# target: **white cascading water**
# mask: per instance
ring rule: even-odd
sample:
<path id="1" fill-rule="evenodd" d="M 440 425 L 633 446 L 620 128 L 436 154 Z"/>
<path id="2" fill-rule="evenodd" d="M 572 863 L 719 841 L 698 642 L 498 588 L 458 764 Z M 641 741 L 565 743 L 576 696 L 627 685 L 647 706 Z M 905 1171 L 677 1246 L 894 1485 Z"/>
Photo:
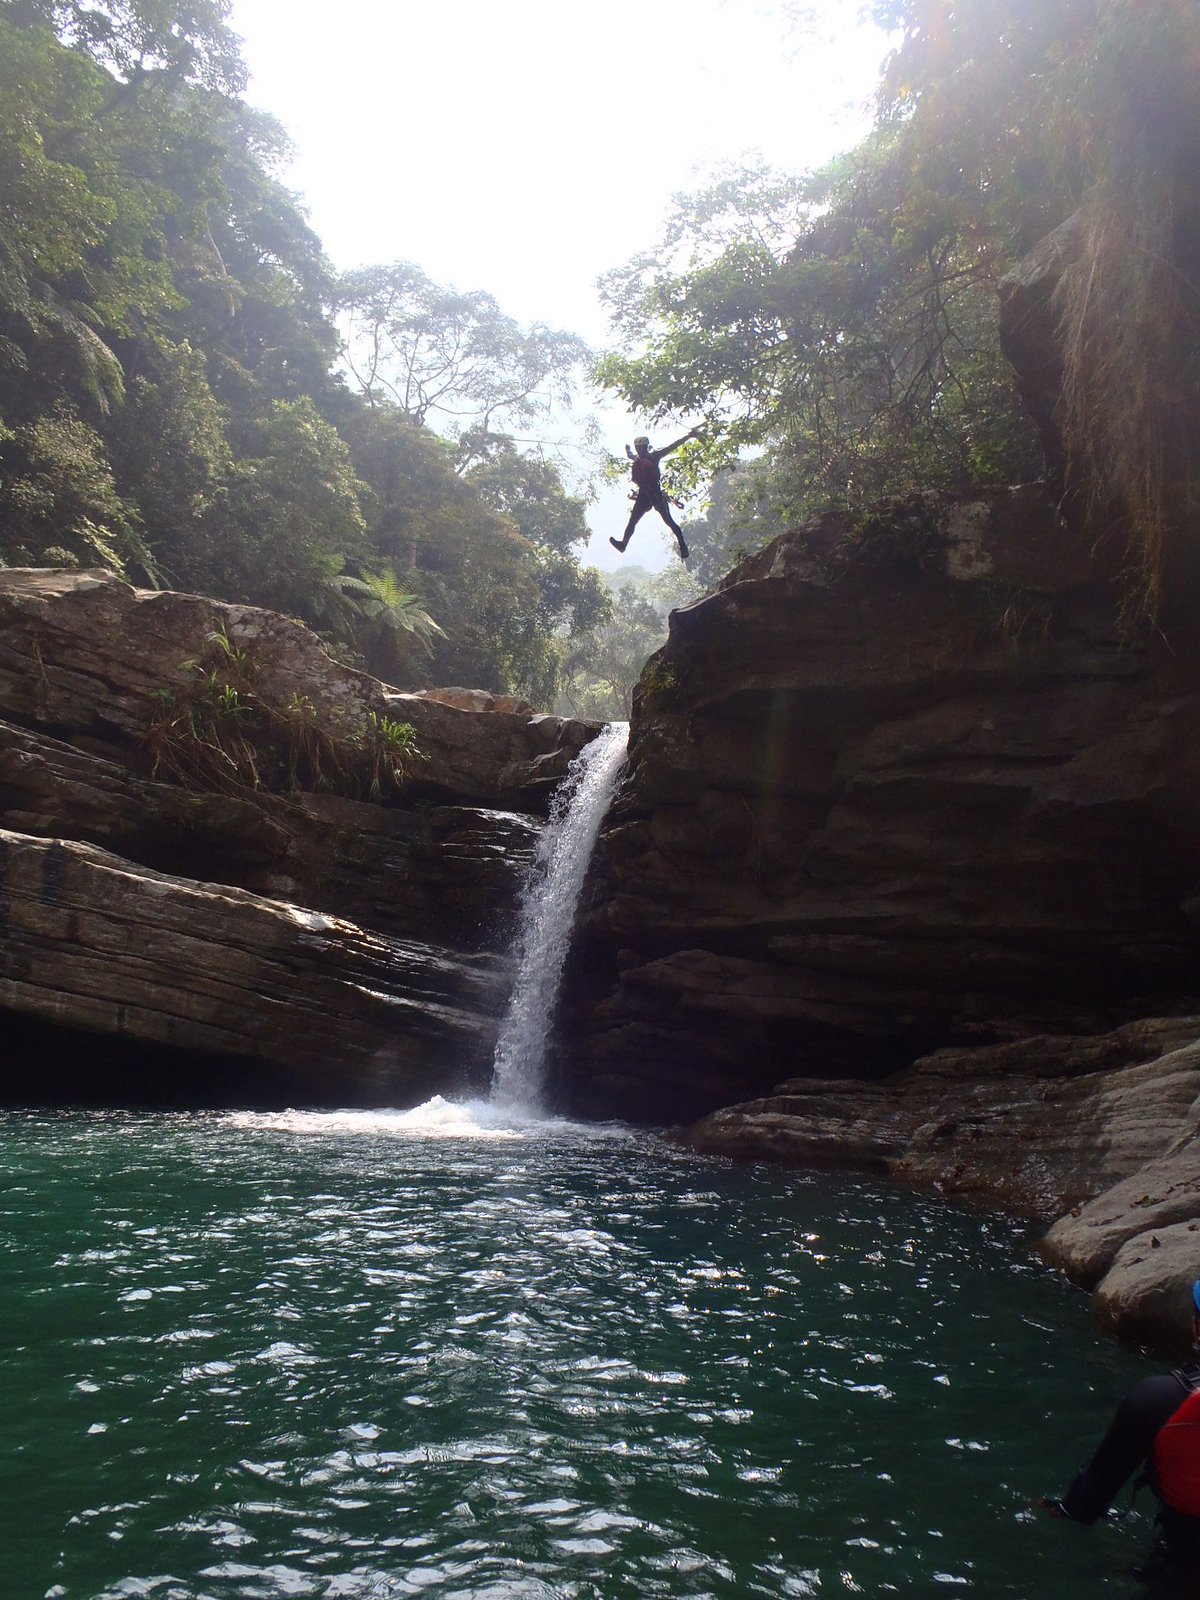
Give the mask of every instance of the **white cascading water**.
<path id="1" fill-rule="evenodd" d="M 547 828 L 540 839 L 531 876 L 522 902 L 516 980 L 495 1053 L 490 1103 L 507 1111 L 536 1115 L 542 1108 L 545 1051 L 575 913 L 593 848 L 626 754 L 629 725 L 612 722 L 573 761 L 554 798 Z"/>

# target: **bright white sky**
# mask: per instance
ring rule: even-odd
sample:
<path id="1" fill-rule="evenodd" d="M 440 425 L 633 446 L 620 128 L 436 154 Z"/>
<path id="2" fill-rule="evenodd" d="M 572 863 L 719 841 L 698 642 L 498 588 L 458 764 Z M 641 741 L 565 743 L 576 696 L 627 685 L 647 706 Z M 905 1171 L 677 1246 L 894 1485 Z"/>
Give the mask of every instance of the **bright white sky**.
<path id="1" fill-rule="evenodd" d="M 601 273 L 656 243 L 672 194 L 701 185 L 712 167 L 756 152 L 786 172 L 817 166 L 861 137 L 887 40 L 859 21 L 860 1 L 636 0 L 425 0 L 234 0 L 232 19 L 253 76 L 248 97 L 283 122 L 298 150 L 288 181 L 302 196 L 329 256 L 340 269 L 407 258 L 459 290 L 486 289 L 520 322 L 542 321 L 604 344 L 608 330 L 594 284 Z M 594 508 L 588 558 L 607 568 L 621 563 L 606 541 L 624 521 L 624 489 L 605 492 Z M 651 535 L 647 519 L 630 557 L 655 568 L 666 560 L 666 545 Z M 610 408 L 614 452 L 645 425 Z M 806 25 L 789 28 L 788 12 L 806 14 Z"/>

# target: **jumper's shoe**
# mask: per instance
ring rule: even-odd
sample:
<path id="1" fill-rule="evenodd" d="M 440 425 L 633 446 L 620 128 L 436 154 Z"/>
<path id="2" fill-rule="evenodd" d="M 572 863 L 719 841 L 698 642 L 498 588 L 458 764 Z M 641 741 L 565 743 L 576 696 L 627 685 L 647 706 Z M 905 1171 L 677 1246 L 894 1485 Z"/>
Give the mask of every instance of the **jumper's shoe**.
<path id="1" fill-rule="evenodd" d="M 626 548 L 626 543 L 611 536 L 608 542 L 619 552 L 623 554 Z"/>
<path id="2" fill-rule="evenodd" d="M 681 560 L 687 561 L 689 557 L 689 551 L 685 541 L 682 537 L 678 537 L 677 541 Z"/>

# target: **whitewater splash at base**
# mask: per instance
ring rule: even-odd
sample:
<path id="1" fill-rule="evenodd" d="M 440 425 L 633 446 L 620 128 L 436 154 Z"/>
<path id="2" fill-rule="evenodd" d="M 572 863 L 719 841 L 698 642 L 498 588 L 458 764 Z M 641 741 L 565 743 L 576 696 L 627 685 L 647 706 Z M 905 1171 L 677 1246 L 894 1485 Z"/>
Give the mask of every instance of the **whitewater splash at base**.
<path id="1" fill-rule="evenodd" d="M 485 1141 L 568 1138 L 573 1142 L 632 1137 L 630 1131 L 613 1124 L 581 1125 L 544 1116 L 542 1098 L 545 1051 L 575 913 L 593 848 L 626 754 L 629 726 L 611 723 L 576 757 L 556 794 L 521 906 L 516 980 L 495 1053 L 490 1100 L 452 1101 L 439 1096 L 409 1110 L 237 1112 L 227 1118 L 234 1125 L 307 1135 L 385 1137 Z"/>
<path id="2" fill-rule="evenodd" d="M 324 1111 L 312 1110 L 220 1113 L 218 1119 L 232 1127 L 268 1132 L 330 1138 L 354 1136 L 403 1140 L 444 1140 L 451 1143 L 561 1142 L 576 1146 L 583 1142 L 599 1145 L 621 1140 L 636 1141 L 636 1131 L 615 1123 L 581 1123 L 501 1106 L 482 1100 L 450 1100 L 438 1095 L 417 1106 L 406 1110 L 389 1109 Z"/>
<path id="3" fill-rule="evenodd" d="M 539 843 L 531 879 L 522 903 L 517 978 L 495 1052 L 491 1103 L 506 1110 L 536 1115 L 542 1107 L 545 1053 L 571 930 L 594 844 L 627 752 L 628 724 L 612 722 L 574 760 L 552 803 L 549 823 Z"/>

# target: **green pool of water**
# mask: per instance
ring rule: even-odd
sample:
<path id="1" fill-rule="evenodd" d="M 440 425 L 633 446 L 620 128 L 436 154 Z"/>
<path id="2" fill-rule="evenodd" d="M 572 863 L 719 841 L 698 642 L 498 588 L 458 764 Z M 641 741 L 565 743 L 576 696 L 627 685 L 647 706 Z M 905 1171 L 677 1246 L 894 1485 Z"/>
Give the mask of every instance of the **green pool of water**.
<path id="1" fill-rule="evenodd" d="M 4 1540 L 0 1594 L 18 1600 L 447 1597 L 614 1600 L 956 1593 L 1065 1600 L 1144 1593 L 1133 1571 L 1150 1540 L 1148 1503 L 1115 1527 L 1083 1530 L 1030 1513 L 1031 1499 L 1065 1484 L 1143 1364 L 1092 1334 L 1083 1300 L 1035 1261 L 1014 1228 L 864 1181 L 702 1161 L 621 1130 L 498 1126 L 437 1106 L 422 1115 L 5 1115 L 0 1166 L 6 1340 L 0 1382 Z"/>

